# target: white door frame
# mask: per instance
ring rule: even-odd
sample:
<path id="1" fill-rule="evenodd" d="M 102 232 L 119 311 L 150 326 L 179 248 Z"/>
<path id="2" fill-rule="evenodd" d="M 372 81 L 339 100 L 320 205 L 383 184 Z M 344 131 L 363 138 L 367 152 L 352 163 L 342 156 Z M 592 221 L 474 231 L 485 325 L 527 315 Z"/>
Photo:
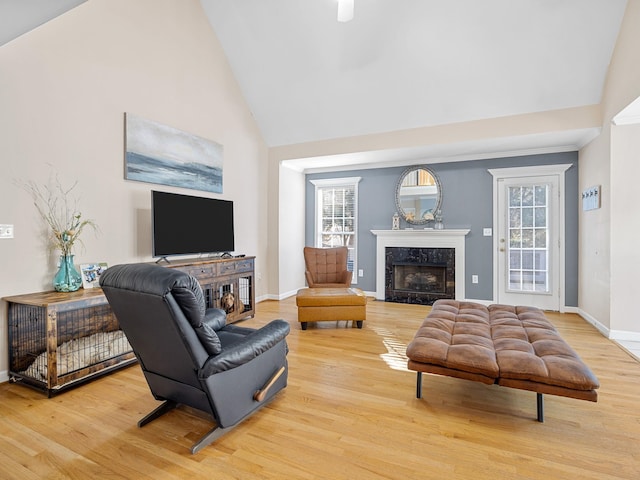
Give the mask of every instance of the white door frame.
<path id="1" fill-rule="evenodd" d="M 558 198 L 559 230 L 558 234 L 559 242 L 559 256 L 558 260 L 559 274 L 559 312 L 565 312 L 565 207 L 565 172 L 573 165 L 567 164 L 560 165 L 549 165 L 492 169 L 487 170 L 493 177 L 493 293 L 494 302 L 499 298 L 499 277 L 502 273 L 499 269 L 499 236 L 502 232 L 498 232 L 498 181 L 519 177 L 532 177 L 558 175 Z"/>

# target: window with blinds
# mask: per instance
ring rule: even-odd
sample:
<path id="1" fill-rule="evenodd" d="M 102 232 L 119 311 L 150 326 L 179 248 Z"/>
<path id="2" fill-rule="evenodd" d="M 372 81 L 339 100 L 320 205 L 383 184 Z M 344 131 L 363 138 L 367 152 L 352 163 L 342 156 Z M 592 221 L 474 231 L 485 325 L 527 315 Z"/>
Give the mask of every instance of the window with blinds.
<path id="1" fill-rule="evenodd" d="M 357 190 L 360 177 L 351 178 L 312 180 L 316 190 L 316 214 L 315 247 L 329 247 L 346 246 L 348 250 L 348 268 L 353 274 L 352 283 L 357 283 L 357 228 Z"/>

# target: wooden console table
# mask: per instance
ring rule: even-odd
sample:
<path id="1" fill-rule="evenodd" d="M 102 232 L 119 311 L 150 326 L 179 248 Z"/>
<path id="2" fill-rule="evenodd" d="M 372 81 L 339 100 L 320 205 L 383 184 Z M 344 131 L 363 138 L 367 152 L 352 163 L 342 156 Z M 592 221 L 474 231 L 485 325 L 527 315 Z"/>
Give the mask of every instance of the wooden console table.
<path id="1" fill-rule="evenodd" d="M 232 323 L 255 315 L 254 257 L 233 257 L 231 258 L 222 258 L 176 261 L 169 263 L 165 267 L 178 269 L 195 277 L 202 287 L 205 297 L 207 308 L 221 308 L 227 312 L 227 323 Z"/>

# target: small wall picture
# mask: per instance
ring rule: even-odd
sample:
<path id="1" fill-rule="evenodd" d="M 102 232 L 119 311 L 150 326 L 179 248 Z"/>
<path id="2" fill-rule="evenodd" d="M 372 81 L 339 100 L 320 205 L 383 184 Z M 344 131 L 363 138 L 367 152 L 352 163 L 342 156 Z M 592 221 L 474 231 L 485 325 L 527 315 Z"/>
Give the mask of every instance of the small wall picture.
<path id="1" fill-rule="evenodd" d="M 100 276 L 108 267 L 107 263 L 103 262 L 98 262 L 100 263 L 81 264 L 81 272 L 83 284 L 83 288 L 87 289 L 90 288 L 99 287 L 99 280 Z"/>

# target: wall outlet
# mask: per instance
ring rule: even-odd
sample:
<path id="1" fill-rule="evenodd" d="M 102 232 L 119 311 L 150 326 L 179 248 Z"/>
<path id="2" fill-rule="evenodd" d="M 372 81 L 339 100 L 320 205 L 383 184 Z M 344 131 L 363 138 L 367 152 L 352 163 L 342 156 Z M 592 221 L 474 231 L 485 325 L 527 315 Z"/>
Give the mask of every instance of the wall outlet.
<path id="1" fill-rule="evenodd" d="M 6 239 L 13 238 L 14 238 L 14 226 L 10 224 L 0 224 L 0 238 Z"/>
<path id="2" fill-rule="evenodd" d="M 483 228 L 483 236 L 492 236 L 492 228 Z"/>
<path id="3" fill-rule="evenodd" d="M 363 277 L 364 275 L 363 269 L 359 269 L 358 272 L 358 277 Z"/>
<path id="4" fill-rule="evenodd" d="M 479 279 L 478 275 L 472 275 L 472 282 L 473 284 L 477 284 L 479 283 Z"/>

